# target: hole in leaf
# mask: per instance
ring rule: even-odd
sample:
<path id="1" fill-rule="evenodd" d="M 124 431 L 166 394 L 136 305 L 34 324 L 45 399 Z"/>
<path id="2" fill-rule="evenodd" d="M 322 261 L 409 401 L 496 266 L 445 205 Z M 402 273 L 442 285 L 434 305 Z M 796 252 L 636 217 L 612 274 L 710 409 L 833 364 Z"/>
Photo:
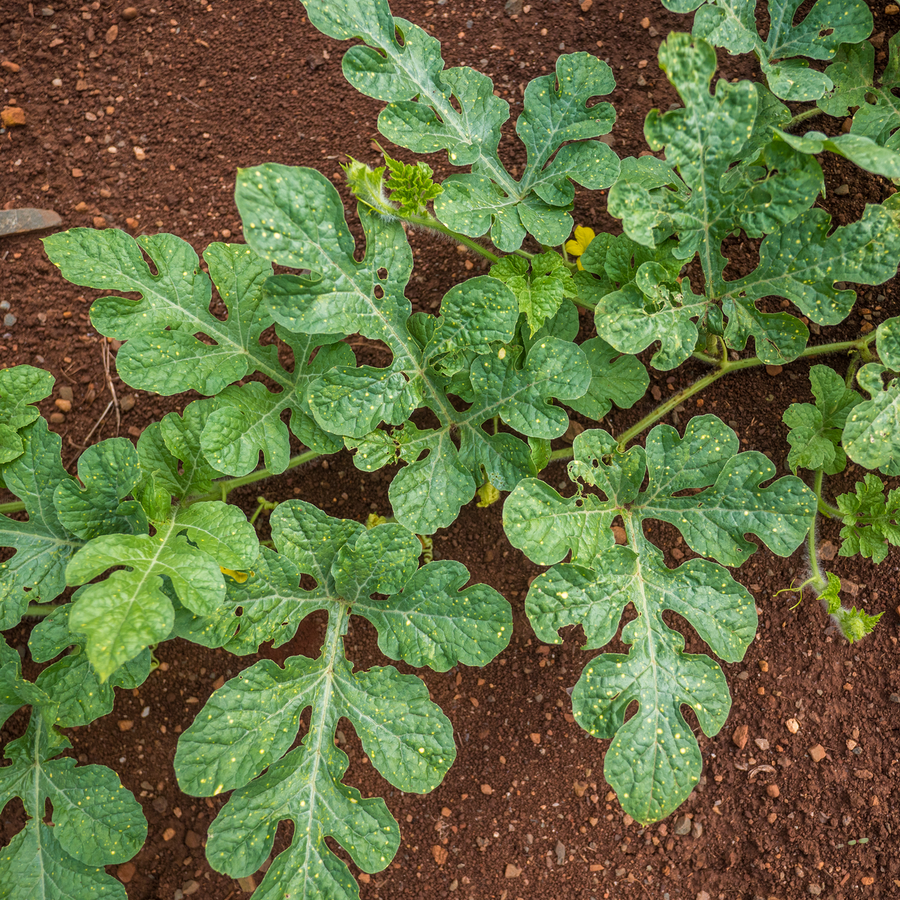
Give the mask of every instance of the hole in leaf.
<path id="1" fill-rule="evenodd" d="M 374 295 L 376 299 L 382 299 L 385 295 L 383 288 L 379 285 L 375 285 L 374 290 Z"/>
<path id="2" fill-rule="evenodd" d="M 378 278 L 384 280 L 388 279 L 388 272 L 386 268 L 380 267 L 376 273 Z"/>

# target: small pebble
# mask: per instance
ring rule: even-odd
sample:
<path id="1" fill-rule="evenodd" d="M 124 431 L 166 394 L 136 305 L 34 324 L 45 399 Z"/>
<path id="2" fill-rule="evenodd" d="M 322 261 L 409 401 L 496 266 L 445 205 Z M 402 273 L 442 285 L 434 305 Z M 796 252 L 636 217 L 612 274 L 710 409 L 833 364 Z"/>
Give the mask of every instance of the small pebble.
<path id="1" fill-rule="evenodd" d="M 790 718 L 785 722 L 785 726 L 790 733 L 795 734 L 799 733 L 800 727 L 799 722 L 794 718 Z"/>
<path id="2" fill-rule="evenodd" d="M 127 20 L 132 20 L 138 16 L 138 10 L 134 7 L 126 7 L 122 13 L 122 17 Z"/>
<path id="3" fill-rule="evenodd" d="M 118 726 L 119 730 L 123 732 L 129 731 L 133 728 L 134 724 L 133 720 L 118 720 Z"/>
<path id="4" fill-rule="evenodd" d="M 491 795 L 494 791 L 492 787 L 488 784 L 482 784 L 480 789 L 483 794 L 487 795 Z"/>
<path id="5" fill-rule="evenodd" d="M 17 321 L 17 317 L 12 313 L 8 313 L 4 316 L 3 323 L 5 327 L 11 327 L 15 325 Z"/>
<path id="6" fill-rule="evenodd" d="M 768 751 L 770 747 L 768 740 L 764 738 L 757 738 L 753 741 L 759 749 L 763 751 Z"/>
<path id="7" fill-rule="evenodd" d="M 59 395 L 61 399 L 71 402 L 74 398 L 73 389 L 67 385 L 63 385 L 59 390 Z"/>
<path id="8" fill-rule="evenodd" d="M 128 862 L 118 867 L 116 871 L 117 876 L 121 883 L 126 884 L 130 883 L 136 872 L 136 867 L 134 863 Z"/>
<path id="9" fill-rule="evenodd" d="M 52 7 L 42 7 L 41 10 L 41 15 L 45 17 L 50 17 L 54 15 L 55 11 Z"/>
<path id="10" fill-rule="evenodd" d="M 118 25 L 114 24 L 106 31 L 105 40 L 108 45 L 109 44 L 113 43 L 116 39 L 118 35 Z"/>
<path id="11" fill-rule="evenodd" d="M 136 402 L 136 398 L 134 394 L 128 394 L 123 397 L 120 402 L 120 409 L 127 412 L 134 408 Z"/>
<path id="12" fill-rule="evenodd" d="M 55 406 L 62 412 L 66 413 L 71 411 L 72 405 L 70 401 L 63 399 L 57 399 L 55 402 Z"/>
<path id="13" fill-rule="evenodd" d="M 848 195 L 850 191 L 849 187 L 846 183 L 841 185 L 835 190 L 835 194 L 839 196 L 844 196 Z"/>
<path id="14" fill-rule="evenodd" d="M 778 785 L 774 784 L 769 784 L 766 789 L 766 792 L 769 797 L 774 799 L 779 797 L 780 791 Z"/>
<path id="15" fill-rule="evenodd" d="M 732 741 L 739 749 L 743 750 L 747 743 L 749 730 L 747 725 L 745 724 L 737 727 L 732 736 Z"/>
<path id="16" fill-rule="evenodd" d="M 6 311 L 5 310 L 10 310 L 10 304 L 8 301 L 4 300 L 0 302 L 0 310 Z"/>
<path id="17" fill-rule="evenodd" d="M 776 376 L 782 374 L 782 366 L 778 365 L 767 365 L 765 368 L 767 373 L 771 376 Z"/>
<path id="18" fill-rule="evenodd" d="M 49 420 L 51 424 L 61 424 L 65 422 L 65 415 L 60 412 L 55 412 L 50 415 Z"/>
<path id="19" fill-rule="evenodd" d="M 826 752 L 824 748 L 820 743 L 809 748 L 809 754 L 813 760 L 813 761 L 817 763 L 823 760 L 826 756 Z"/>
<path id="20" fill-rule="evenodd" d="M 674 834 L 683 836 L 689 834 L 691 830 L 691 820 L 685 815 L 677 818 L 675 822 Z"/>

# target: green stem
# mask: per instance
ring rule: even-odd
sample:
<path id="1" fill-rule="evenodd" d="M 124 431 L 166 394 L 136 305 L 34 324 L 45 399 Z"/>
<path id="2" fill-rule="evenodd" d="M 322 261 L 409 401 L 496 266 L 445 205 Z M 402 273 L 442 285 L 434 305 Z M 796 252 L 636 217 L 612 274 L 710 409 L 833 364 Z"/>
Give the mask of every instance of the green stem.
<path id="1" fill-rule="evenodd" d="M 814 510 L 811 519 L 809 530 L 807 537 L 810 565 L 816 589 L 820 594 L 827 586 L 827 581 L 823 575 L 818 563 L 816 541 L 816 529 L 818 510 Z M 821 497 L 824 474 L 823 469 L 816 470 L 813 490 L 817 497 Z"/>
<path id="2" fill-rule="evenodd" d="M 749 359 L 727 362 L 681 391 L 673 395 L 669 400 L 662 404 L 621 435 L 618 440 L 618 448 L 621 453 L 631 441 L 646 429 L 673 410 L 684 401 L 707 387 L 725 375 L 738 370 L 763 364 L 755 357 Z"/>
<path id="3" fill-rule="evenodd" d="M 824 113 L 817 106 L 813 106 L 794 115 L 792 118 L 782 129 L 786 131 L 790 129 L 794 126 Z"/>
<path id="4" fill-rule="evenodd" d="M 817 505 L 819 513 L 828 517 L 843 520 L 843 515 L 838 508 L 830 504 L 822 498 L 820 496 L 817 501 Z"/>
<path id="5" fill-rule="evenodd" d="M 25 503 L 21 501 L 11 501 L 11 502 L 0 504 L 0 514 L 7 514 L 20 512 L 26 510 Z"/>
<path id="6" fill-rule="evenodd" d="M 402 220 L 407 222 L 414 226 L 436 231 L 449 237 L 495 263 L 499 261 L 500 257 L 486 249 L 470 238 L 445 226 L 437 218 L 430 216 L 401 216 L 393 209 L 393 214 Z"/>
<path id="7" fill-rule="evenodd" d="M 191 504 L 199 501 L 225 499 L 232 490 L 257 482 L 281 473 L 273 473 L 266 467 L 245 476 L 219 481 L 211 492 L 200 495 L 196 495 L 186 498 L 186 504 Z M 323 455 L 315 451 L 309 450 L 290 459 L 285 471 L 311 461 Z"/>
<path id="8" fill-rule="evenodd" d="M 25 615 L 35 617 L 46 617 L 55 611 L 61 604 L 51 602 L 49 603 L 32 603 L 28 604 Z"/>
<path id="9" fill-rule="evenodd" d="M 573 455 L 573 448 L 571 446 L 563 448 L 551 452 L 549 462 L 571 458 Z"/>

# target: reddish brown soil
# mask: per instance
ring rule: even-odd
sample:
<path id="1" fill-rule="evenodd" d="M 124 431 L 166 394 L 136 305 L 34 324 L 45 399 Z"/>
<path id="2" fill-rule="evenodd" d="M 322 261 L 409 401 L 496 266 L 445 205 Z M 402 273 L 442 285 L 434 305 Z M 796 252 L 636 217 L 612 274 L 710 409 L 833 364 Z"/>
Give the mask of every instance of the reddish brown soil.
<path id="1" fill-rule="evenodd" d="M 875 635 L 853 648 L 831 632 L 818 605 L 775 594 L 807 569 L 802 552 L 784 561 L 762 550 L 737 574 L 758 599 L 761 629 L 743 664 L 726 667 L 735 700 L 729 723 L 714 740 L 700 736 L 706 767 L 701 787 L 670 821 L 645 829 L 625 818 L 602 776 L 604 746 L 572 723 L 567 693 L 587 660 L 575 628 L 554 648 L 536 643 L 522 608 L 529 581 L 538 570 L 505 542 L 499 504 L 484 511 L 471 507 L 434 541 L 435 557 L 459 559 L 513 603 L 516 630 L 509 649 L 487 669 L 420 673 L 456 728 L 459 758 L 442 785 L 428 797 L 401 795 L 374 773 L 349 727 L 344 729 L 351 766 L 346 780 L 367 795 L 384 795 L 403 830 L 403 845 L 387 871 L 360 881 L 364 900 L 456 897 L 482 900 L 686 898 L 887 898 L 900 896 L 900 725 L 896 551 L 876 571 L 863 561 L 836 559 L 829 567 L 856 586 L 867 610 L 887 610 Z M 3 103 L 22 106 L 28 125 L 0 135 L 0 204 L 55 208 L 67 227 L 105 224 L 138 232 L 174 231 L 201 249 L 214 238 L 242 235 L 232 196 L 235 168 L 269 160 L 317 167 L 341 183 L 338 163 L 348 155 L 374 163 L 378 103 L 352 93 L 340 74 L 341 46 L 314 32 L 296 3 L 257 0 L 137 1 L 138 17 L 124 19 L 125 0 L 82 5 L 61 0 L 5 0 L 0 11 L 0 55 L 22 68 L 0 69 Z M 133 695 L 120 692 L 114 713 L 70 735 L 78 759 L 111 765 L 141 800 L 151 827 L 146 845 L 130 866 L 117 869 L 133 900 L 172 900 L 184 889 L 208 900 L 239 898 L 246 887 L 209 869 L 200 844 L 221 800 L 197 800 L 179 793 L 171 767 L 176 741 L 219 680 L 255 661 L 176 642 L 161 647 L 163 666 Z M 676 98 L 654 63 L 659 41 L 672 29 L 688 30 L 690 19 L 667 14 L 656 0 L 619 4 L 598 0 L 584 13 L 573 0 L 536 0 L 516 17 L 499 2 L 404 2 L 393 11 L 427 27 L 442 40 L 448 65 L 470 64 L 490 74 L 517 114 L 526 80 L 551 69 L 559 51 L 590 50 L 610 60 L 617 79 L 614 148 L 623 157 L 643 150 L 642 121 L 651 106 L 667 107 Z M 103 366 L 103 344 L 88 322 L 89 294 L 63 282 L 32 235 L 0 240 L 0 300 L 7 300 L 18 322 L 0 330 L 0 365 L 41 364 L 74 391 L 74 409 L 57 425 L 70 471 L 83 445 L 117 433 L 113 413 L 96 425 L 110 398 Z M 715 386 L 672 417 L 676 425 L 698 411 L 715 412 L 737 429 L 744 449 L 762 449 L 783 471 L 786 448 L 781 412 L 793 401 L 810 399 L 805 365 L 795 364 L 776 377 L 757 369 Z M 386 513 L 388 475 L 362 476 L 343 453 L 244 491 L 236 498 L 249 510 L 260 491 L 273 500 L 300 495 L 335 515 L 362 519 L 372 508 Z M 418 308 L 434 310 L 448 287 L 484 266 L 453 247 L 411 236 L 418 265 L 408 293 Z M 840 223 L 858 217 L 865 202 L 882 200 L 890 186 L 828 157 L 829 208 Z M 873 324 L 900 312 L 897 279 L 881 288 L 863 288 L 857 311 L 827 338 L 858 335 L 865 307 Z M 136 436 L 145 425 L 187 400 L 138 394 L 131 409 L 121 411 L 121 432 Z M 370 627 L 355 619 L 347 646 L 359 667 L 383 662 Z M 314 621 L 272 658 L 316 653 L 323 623 Z M 600 193 L 579 200 L 578 221 L 616 230 Z M 669 377 L 654 372 L 653 388 L 663 396 L 697 378 L 700 367 L 691 363 Z M 634 410 L 612 414 L 606 427 L 619 431 L 653 408 L 650 394 Z M 4 843 L 21 827 L 21 806 L 0 813 Z M 685 547 L 664 529 L 659 536 L 673 566 Z M 897 21 L 876 5 L 876 31 L 891 34 Z M 727 77 L 753 74 L 749 60 L 727 60 Z M 753 260 L 755 247 L 731 247 L 737 269 Z M 522 161 L 510 130 L 501 147 L 513 165 Z M 18 714 L 1 734 L 4 741 L 22 732 L 25 714 Z M 853 465 L 833 487 L 836 493 L 861 476 Z M 741 751 L 731 737 L 745 725 L 750 739 Z M 21 647 L 28 636 L 24 625 L 7 637 Z M 450 173 L 443 158 L 429 159 L 441 178 Z M 565 478 L 558 463 L 545 474 L 552 484 Z M 807 751 L 818 743 L 828 752 L 818 764 Z M 837 527 L 825 522 L 822 538 L 836 540 Z M 119 400 L 134 393 L 114 377 Z M 796 735 L 784 727 L 791 716 L 801 724 Z M 688 649 L 703 648 L 688 627 Z M 49 417 L 57 393 L 41 407 Z"/>

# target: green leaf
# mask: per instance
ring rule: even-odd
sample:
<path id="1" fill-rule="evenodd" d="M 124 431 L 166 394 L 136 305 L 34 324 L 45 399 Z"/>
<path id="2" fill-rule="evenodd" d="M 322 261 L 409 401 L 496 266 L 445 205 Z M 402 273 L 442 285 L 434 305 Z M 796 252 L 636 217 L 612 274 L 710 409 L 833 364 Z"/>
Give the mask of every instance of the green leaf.
<path id="1" fill-rule="evenodd" d="M 857 482 L 854 491 L 838 495 L 835 501 L 842 515 L 841 544 L 839 555 L 848 556 L 859 554 L 865 558 L 871 558 L 875 564 L 879 564 L 886 558 L 890 546 L 900 545 L 900 489 L 893 489 L 884 494 L 884 484 L 875 474 L 866 474 L 863 482 Z"/>
<path id="2" fill-rule="evenodd" d="M 585 53 L 560 55 L 554 74 L 536 77 L 525 90 L 524 108 L 515 128 L 526 149 L 527 164 L 518 182 L 505 168 L 498 155 L 501 128 L 509 116 L 509 104 L 495 95 L 492 80 L 468 67 L 444 69 L 439 42 L 415 25 L 392 16 L 386 0 L 337 0 L 309 0 L 304 4 L 311 22 L 324 33 L 340 39 L 361 38 L 367 46 L 352 47 L 343 58 L 344 75 L 358 91 L 389 103 L 379 116 L 378 129 L 395 143 L 422 154 L 446 150 L 453 166 L 472 166 L 472 175 L 450 176 L 435 202 L 435 213 L 445 225 L 475 237 L 490 231 L 492 241 L 505 252 L 517 249 L 528 232 L 544 244 L 560 244 L 573 227 L 568 211 L 574 195 L 573 181 L 594 190 L 610 186 L 618 172 L 618 159 L 606 145 L 592 139 L 610 131 L 615 116 L 608 102 L 588 107 L 589 99 L 612 92 L 615 83 L 607 64 Z"/>
<path id="3" fill-rule="evenodd" d="M 291 592 L 304 614 L 324 607 L 329 617 L 322 653 L 317 659 L 290 657 L 282 667 L 263 659 L 215 692 L 192 726 L 180 737 L 175 764 L 180 787 L 192 795 L 205 796 L 235 790 L 211 828 L 207 854 L 214 868 L 238 878 L 256 871 L 271 851 L 278 821 L 294 821 L 293 844 L 275 859 L 259 889 L 263 897 L 321 897 L 323 889 L 336 898 L 356 896 L 356 887 L 345 865 L 329 849 L 324 838 L 333 837 L 365 872 L 385 869 L 399 846 L 399 830 L 382 799 L 365 799 L 342 782 L 349 760 L 334 744 L 340 718 L 350 720 L 375 768 L 393 785 L 404 791 L 428 792 L 439 784 L 456 754 L 449 721 L 431 701 L 423 681 L 389 667 L 353 672 L 343 650 L 350 614 L 358 610 L 379 628 L 381 646 L 397 658 L 425 662 L 442 671 L 461 660 L 483 665 L 507 645 L 512 621 L 508 603 L 484 584 L 461 590 L 469 575 L 457 563 L 432 563 L 416 571 L 421 545 L 414 535 L 391 523 L 367 529 L 355 522 L 333 519 L 303 501 L 287 501 L 271 514 L 274 544 L 295 568 L 275 570 L 275 554 L 264 553 L 254 575 L 242 587 L 252 598 L 262 591 L 246 587 L 271 577 L 285 604 Z M 292 750 L 304 710 L 311 708 L 310 724 L 301 744 Z M 274 634 L 282 628 L 283 606 L 274 604 L 269 626 Z M 312 576 L 318 584 L 313 593 L 299 589 L 300 574 Z"/>
<path id="4" fill-rule="evenodd" d="M 39 712 L 34 709 L 26 735 L 8 744 L 4 757 L 12 763 L 0 769 L 0 810 L 16 796 L 24 803 L 27 823 L 0 855 L 0 883 L 12 890 L 3 896 L 16 900 L 49 897 L 70 900 L 101 895 L 125 900 L 125 889 L 101 867 L 125 862 L 136 854 L 146 838 L 147 827 L 140 806 L 130 792 L 123 788 L 114 772 L 103 766 L 77 766 L 73 758 L 52 758 L 72 745 L 47 725 Z M 48 800 L 53 808 L 53 827 L 43 822 Z"/>
<path id="5" fill-rule="evenodd" d="M 473 666 L 484 666 L 507 646 L 513 629 L 509 605 L 492 588 L 482 585 L 465 588 L 469 573 L 461 563 L 450 561 L 435 561 L 424 566 L 406 583 L 405 587 L 387 602 L 364 600 L 354 604 L 353 611 L 371 621 L 378 631 L 380 649 L 387 656 L 417 666 L 426 665 L 437 671 L 446 671 L 458 663 Z"/>
<path id="6" fill-rule="evenodd" d="M 708 656 L 684 654 L 684 638 L 662 620 L 666 608 L 684 617 L 717 655 L 727 661 L 739 661 L 755 634 L 756 616 L 753 597 L 720 566 L 705 559 L 694 559 L 673 570 L 665 566 L 662 554 L 645 536 L 644 521 L 657 518 L 676 526 L 692 549 L 728 565 L 740 565 L 756 548 L 744 535 L 757 534 L 777 555 L 788 556 L 804 539 L 816 498 L 798 478 L 787 476 L 762 489 L 760 485 L 775 474 L 770 462 L 758 452 L 738 453 L 737 435 L 714 416 L 691 419 L 682 438 L 670 426 L 658 426 L 649 433 L 645 447 L 618 453 L 615 440 L 604 431 L 587 431 L 576 438 L 568 474 L 580 485 L 575 496 L 566 500 L 544 483 L 526 479 L 510 495 L 504 509 L 504 527 L 510 541 L 540 565 L 559 563 L 571 550 L 572 562 L 556 566 L 533 582 L 525 606 L 539 639 L 559 643 L 558 629 L 571 624 L 583 625 L 590 649 L 612 641 L 625 607 L 631 602 L 638 614 L 622 630 L 621 641 L 632 646 L 628 654 L 602 654 L 587 666 L 573 694 L 573 708 L 579 724 L 595 736 L 614 739 L 606 755 L 605 774 L 627 812 L 643 824 L 665 817 L 684 800 L 698 780 L 702 765 L 697 743 L 681 712 L 681 704 L 692 706 L 705 733 L 713 736 L 725 722 L 731 702 L 722 671 Z M 629 546 L 616 546 L 610 526 L 617 515 L 624 519 Z M 638 701 L 639 713 L 624 721 L 630 702 Z"/>
<path id="7" fill-rule="evenodd" d="M 750 333 L 756 340 L 757 355 L 767 363 L 780 363 L 794 359 L 805 347 L 808 331 L 796 318 L 787 314 L 760 314 L 755 306 L 757 300 L 771 295 L 789 298 L 810 320 L 825 325 L 836 324 L 847 317 L 856 299 L 855 291 L 836 288 L 836 283 L 844 281 L 877 285 L 894 276 L 900 257 L 900 217 L 894 203 L 867 206 L 860 220 L 831 230 L 831 217 L 821 209 L 809 210 L 792 223 L 765 238 L 760 249 L 760 265 L 748 275 L 735 281 L 722 283 L 719 289 L 724 311 L 730 322 L 725 334 L 729 345 L 742 350 Z M 769 319 L 770 325 L 757 324 L 762 320 Z"/>
<path id="8" fill-rule="evenodd" d="M 709 303 L 708 298 L 693 293 L 688 278 L 683 279 L 680 284 L 673 284 L 663 267 L 654 262 L 645 262 L 638 270 L 637 279 L 620 290 L 605 295 L 595 306 L 595 323 L 599 336 L 620 352 L 636 354 L 658 340 L 661 346 L 651 359 L 651 366 L 661 370 L 671 370 L 684 362 L 694 351 L 698 338 L 698 329 L 693 319 L 705 317 Z"/>
<path id="9" fill-rule="evenodd" d="M 320 589 L 306 591 L 299 588 L 301 572 L 287 556 L 263 546 L 245 581 L 239 582 L 232 577 L 225 578 L 225 594 L 221 603 L 211 615 L 195 616 L 185 609 L 176 609 L 176 634 L 207 647 L 222 647 L 237 655 L 256 654 L 263 643 L 272 641 L 274 647 L 282 646 L 294 636 L 299 625 L 306 616 L 319 609 L 327 608 L 328 592 Z"/>
<path id="10" fill-rule="evenodd" d="M 721 273 L 725 263 L 718 246 L 727 234 L 740 227 L 753 238 L 789 222 L 812 205 L 823 186 L 822 171 L 813 158 L 795 153 L 782 145 L 770 144 L 763 150 L 763 165 L 754 165 L 742 155 L 753 138 L 760 98 L 749 80 L 733 84 L 720 79 L 712 96 L 708 90 L 716 68 L 715 50 L 704 41 L 674 32 L 660 48 L 660 63 L 686 107 L 661 114 L 652 110 L 645 121 L 645 134 L 652 150 L 665 150 L 667 165 L 676 167 L 684 186 L 675 191 L 632 177 L 617 183 L 610 192 L 609 208 L 612 215 L 622 218 L 626 234 L 640 243 L 651 244 L 675 233 L 680 240 L 673 254 L 688 261 L 698 251 L 706 273 Z"/>
<path id="11" fill-rule="evenodd" d="M 334 453 L 339 444 L 323 436 L 310 420 L 306 397 L 309 359 L 317 347 L 335 340 L 334 336 L 303 340 L 295 335 L 290 342 L 295 354 L 293 372 L 281 366 L 276 345 L 260 345 L 260 336 L 274 319 L 262 304 L 264 284 L 273 267 L 245 245 L 210 244 L 204 255 L 210 275 L 204 273 L 192 248 L 175 236 L 163 234 L 133 238 L 117 230 L 74 229 L 45 239 L 46 252 L 67 279 L 82 286 L 138 292 L 138 302 L 120 297 L 102 297 L 90 309 L 94 326 L 103 334 L 125 341 L 117 356 L 117 368 L 124 381 L 133 387 L 170 396 L 190 390 L 218 398 L 208 423 L 209 435 L 203 435 L 202 445 L 220 471 L 239 477 L 254 469 L 262 452 L 270 469 L 276 473 L 284 470 L 290 455 L 288 430 L 280 420 L 281 411 L 290 410 L 292 431 L 300 438 L 317 437 L 317 450 Z M 210 309 L 213 283 L 228 313 L 225 319 L 214 316 Z M 256 373 L 270 379 L 278 389 L 273 391 L 254 381 L 239 388 L 234 384 Z M 141 253 L 142 249 L 153 262 L 158 274 L 152 274 Z"/>
<path id="12" fill-rule="evenodd" d="M 71 633 L 68 627 L 68 617 L 72 607 L 69 603 L 56 609 L 33 629 L 28 643 L 35 662 L 45 662 L 65 651 L 70 651 L 60 659 L 43 669 L 37 679 L 36 685 L 54 700 L 55 716 L 50 719 L 55 726 L 72 727 L 85 725 L 111 712 L 114 706 L 114 687 L 132 689 L 143 683 L 150 674 L 151 655 L 148 649 L 119 669 L 105 683 L 101 681 L 84 651 L 85 636 Z"/>
<path id="13" fill-rule="evenodd" d="M 580 348 L 552 336 L 532 345 L 522 365 L 516 346 L 505 344 L 516 336 L 517 304 L 511 290 L 494 277 L 480 277 L 450 291 L 433 326 L 410 316 L 411 306 L 403 292 L 411 270 L 411 253 L 401 227 L 359 207 L 368 247 L 361 263 L 354 258 L 354 244 L 335 189 L 316 171 L 278 166 L 265 166 L 240 173 L 237 198 L 252 246 L 279 263 L 311 270 L 309 276 L 277 276 L 267 283 L 266 297 L 276 319 L 286 327 L 318 331 L 358 332 L 387 346 L 394 358 L 387 368 L 336 366 L 319 375 L 307 392 L 313 417 L 325 432 L 345 435 L 348 446 L 361 448 L 360 468 L 374 468 L 400 457 L 407 464 L 393 480 L 390 496 L 398 522 L 416 533 L 429 534 L 450 524 L 483 481 L 482 466 L 495 486 L 506 491 L 535 471 L 526 443 L 510 434 L 488 435 L 481 424 L 497 415 L 527 437 L 550 438 L 564 434 L 568 416 L 550 400 L 577 399 L 589 389 L 591 371 Z M 422 405 L 434 412 L 439 427 L 421 431 L 406 420 Z M 461 411 L 447 395 L 458 392 L 471 406 Z M 380 423 L 399 427 L 393 434 L 373 437 Z"/>
<path id="14" fill-rule="evenodd" d="M 226 591 L 221 566 L 233 570 L 251 566 L 259 551 L 255 532 L 239 509 L 216 500 L 178 509 L 173 518 L 154 522 L 155 535 L 105 535 L 88 542 L 70 561 L 65 577 L 72 586 L 88 582 L 112 567 L 121 566 L 104 581 L 93 583 L 80 592 L 71 609 L 70 628 L 87 636 L 86 651 L 101 680 L 106 680 L 119 666 L 138 655 L 146 646 L 166 640 L 174 625 L 174 608 L 163 588 L 165 576 L 183 605 L 198 615 L 212 615 L 221 605 Z"/>
<path id="15" fill-rule="evenodd" d="M 887 371 L 883 366 L 872 363 L 862 367 L 857 374 L 857 381 L 861 389 L 870 395 L 871 399 L 860 403 L 853 409 L 846 421 L 843 437 L 843 447 L 850 459 L 868 469 L 881 469 L 885 474 L 894 475 L 900 474 L 900 380 L 891 380 L 885 389 L 883 378 Z"/>
<path id="16" fill-rule="evenodd" d="M 66 584 L 65 572 L 68 561 L 84 542 L 62 524 L 52 501 L 54 491 L 63 483 L 74 481 L 61 466 L 61 438 L 50 431 L 44 419 L 40 419 L 23 430 L 24 452 L 18 458 L 0 468 L 0 473 L 8 489 L 25 503 L 28 520 L 23 522 L 0 515 L 0 547 L 12 548 L 15 552 L 11 558 L 0 562 L 0 631 L 12 628 L 19 622 L 29 602 L 49 603 L 63 592 Z"/>
<path id="17" fill-rule="evenodd" d="M 63 526 L 79 537 L 88 540 L 102 534 L 138 534 L 147 532 L 147 519 L 137 501 L 120 502 L 134 491 L 141 478 L 138 454 L 131 442 L 124 438 L 112 438 L 87 448 L 78 460 L 78 476 L 84 488 L 71 479 L 61 481 L 56 490 L 54 501 L 59 519 Z"/>
<path id="18" fill-rule="evenodd" d="M 878 327 L 876 333 L 876 348 L 881 361 L 892 370 L 900 372 L 900 317 L 896 317 L 883 321 Z"/>
<path id="19" fill-rule="evenodd" d="M 8 368 L 0 369 L 0 465 L 10 462 L 22 453 L 24 446 L 19 431 L 36 420 L 40 415 L 39 411 L 32 405 L 49 396 L 55 379 L 50 373 L 31 366 L 21 365 Z"/>
<path id="20" fill-rule="evenodd" d="M 434 364 L 436 358 L 466 350 L 471 350 L 479 354 L 491 352 L 494 343 L 507 344 L 513 342 L 519 313 L 515 291 L 496 278 L 487 276 L 476 276 L 452 288 L 443 298 L 433 334 L 425 349 L 425 358 Z"/>
<path id="21" fill-rule="evenodd" d="M 894 34 L 888 41 L 889 61 L 881 75 L 879 85 L 875 80 L 875 50 L 870 42 L 864 41 L 855 44 L 847 43 L 841 46 L 832 63 L 824 72 L 833 83 L 833 88 L 818 103 L 819 107 L 829 115 L 841 118 L 851 115 L 851 109 L 858 108 L 854 114 L 850 135 L 869 138 L 879 145 L 895 151 L 900 147 L 900 101 L 893 91 L 900 85 L 900 34 Z"/>
<path id="22" fill-rule="evenodd" d="M 519 312 L 525 316 L 532 336 L 550 319 L 555 316 L 565 298 L 576 296 L 577 292 L 571 273 L 559 255 L 553 251 L 547 251 L 530 259 L 530 274 L 528 274 L 529 262 L 518 257 L 506 257 L 492 267 L 491 274 L 507 284 L 516 298 Z M 507 260 L 519 260 L 519 265 Z"/>
<path id="23" fill-rule="evenodd" d="M 24 706 L 40 707 L 49 710 L 53 708 L 53 701 L 44 691 L 22 677 L 21 670 L 21 661 L 18 653 L 6 643 L 5 639 L 0 634 L 0 728 L 4 725 L 11 715 Z"/>
<path id="24" fill-rule="evenodd" d="M 810 371 L 810 380 L 815 403 L 794 403 L 783 413 L 783 420 L 791 430 L 786 438 L 792 449 L 788 456 L 788 464 L 794 473 L 800 467 L 812 470 L 823 468 L 826 474 L 836 474 L 845 468 L 846 456 L 840 444 L 843 428 L 850 412 L 863 399 L 854 391 L 846 389 L 843 379 L 828 366 L 816 365 Z"/>
<path id="25" fill-rule="evenodd" d="M 869 137 L 851 133 L 830 137 L 819 131 L 807 132 L 804 136 L 794 135 L 775 129 L 776 133 L 793 148 L 806 154 L 818 154 L 827 150 L 847 159 L 866 171 L 890 178 L 900 178 L 900 154 L 877 143 Z"/>
<path id="26" fill-rule="evenodd" d="M 588 340 L 579 346 L 585 354 L 592 374 L 589 390 L 580 398 L 568 400 L 568 405 L 577 412 L 597 421 L 603 418 L 610 410 L 613 403 L 620 408 L 629 409 L 644 396 L 649 385 L 649 376 L 643 364 L 634 356 L 621 354 L 598 336 Z"/>
<path id="27" fill-rule="evenodd" d="M 701 6 L 695 15 L 693 33 L 734 54 L 755 52 L 769 86 L 776 95 L 785 100 L 804 102 L 818 99 L 832 87 L 830 67 L 824 75 L 810 67 L 806 57 L 819 60 L 831 60 L 842 44 L 854 44 L 867 38 L 872 30 L 873 16 L 864 0 L 818 0 L 798 21 L 797 12 L 802 0 L 767 0 L 769 32 L 764 41 L 759 34 L 756 15 L 757 4 L 748 0 L 711 0 L 702 6 L 695 0 L 663 0 L 666 7 L 682 13 Z"/>

